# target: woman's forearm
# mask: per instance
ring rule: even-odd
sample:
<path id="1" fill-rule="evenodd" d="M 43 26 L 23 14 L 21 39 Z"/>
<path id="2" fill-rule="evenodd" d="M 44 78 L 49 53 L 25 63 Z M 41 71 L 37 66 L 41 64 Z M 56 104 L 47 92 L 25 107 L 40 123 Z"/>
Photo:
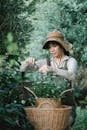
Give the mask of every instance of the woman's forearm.
<path id="1" fill-rule="evenodd" d="M 46 61 L 47 63 L 46 59 L 42 59 L 44 60 L 36 60 L 31 64 L 27 61 L 29 60 L 26 60 L 22 62 L 20 67 L 20 71 L 23 72 L 30 69 L 38 69 L 42 66 L 47 64 Z"/>
<path id="2" fill-rule="evenodd" d="M 24 61 L 21 63 L 20 70 L 21 72 L 25 72 L 27 69 L 29 65 L 28 64 L 26 61 Z"/>
<path id="3" fill-rule="evenodd" d="M 53 71 L 55 74 L 63 77 L 70 80 L 74 80 L 76 76 L 77 75 L 73 72 L 69 72 L 68 70 L 58 69 L 57 70 L 53 70 Z"/>

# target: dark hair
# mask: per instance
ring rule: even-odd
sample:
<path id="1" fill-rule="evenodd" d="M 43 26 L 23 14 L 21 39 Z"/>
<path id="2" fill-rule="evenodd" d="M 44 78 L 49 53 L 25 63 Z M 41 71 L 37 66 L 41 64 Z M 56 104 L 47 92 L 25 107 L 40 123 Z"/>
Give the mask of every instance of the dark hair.
<path id="1" fill-rule="evenodd" d="M 63 47 L 64 53 L 65 55 L 69 56 L 70 55 L 69 51 L 66 51 Z"/>
<path id="2" fill-rule="evenodd" d="M 63 46 L 59 45 L 61 44 L 55 41 L 48 41 L 46 45 L 46 48 L 49 49 L 50 42 L 52 42 L 53 45 L 58 45 L 62 47 Z"/>
<path id="3" fill-rule="evenodd" d="M 64 54 L 68 56 L 69 56 L 69 51 L 66 51 L 60 43 L 55 41 L 49 41 L 46 46 L 47 49 L 49 49 L 50 42 L 54 43 L 52 44 L 55 45 L 53 44 L 58 45 L 62 48 L 63 48 Z"/>

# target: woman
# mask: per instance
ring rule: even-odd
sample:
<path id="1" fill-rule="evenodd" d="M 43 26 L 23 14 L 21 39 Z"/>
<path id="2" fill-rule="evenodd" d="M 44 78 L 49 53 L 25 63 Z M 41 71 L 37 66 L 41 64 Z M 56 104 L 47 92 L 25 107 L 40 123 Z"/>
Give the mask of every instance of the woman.
<path id="1" fill-rule="evenodd" d="M 23 63 L 22 61 L 21 68 L 21 72 L 23 72 L 27 70 L 27 69 L 34 68 L 38 69 L 39 72 L 43 73 L 52 72 L 57 76 L 59 76 L 67 80 L 68 82 L 68 88 L 70 88 L 74 86 L 74 82 L 76 77 L 77 69 L 77 63 L 76 59 L 70 56 L 69 55 L 69 51 L 71 50 L 72 46 L 73 45 L 68 42 L 64 41 L 64 38 L 61 32 L 57 31 L 51 31 L 53 32 L 49 32 L 46 40 L 43 46 L 43 49 L 45 49 L 49 51 L 51 56 L 51 57 L 49 61 L 49 63 L 47 59 L 35 60 L 35 59 L 31 57 L 27 58 Z M 66 98 L 62 99 L 62 104 L 63 104 L 67 105 L 72 106 L 72 110 L 70 118 L 70 122 L 69 125 L 72 126 L 75 120 L 76 115 L 76 111 L 75 111 L 76 109 L 75 102 L 73 94 L 73 92 L 67 92 L 66 94 Z M 67 128 L 66 128 L 67 130 L 69 129 Z"/>

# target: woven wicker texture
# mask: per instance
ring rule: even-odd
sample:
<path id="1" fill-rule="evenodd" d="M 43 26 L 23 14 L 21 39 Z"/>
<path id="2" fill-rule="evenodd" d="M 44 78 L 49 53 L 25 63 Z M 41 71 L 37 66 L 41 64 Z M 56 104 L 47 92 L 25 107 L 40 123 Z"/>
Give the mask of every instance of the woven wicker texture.
<path id="1" fill-rule="evenodd" d="M 56 98 L 58 99 L 50 98 L 36 98 L 36 106 L 39 108 L 56 108 L 61 107 L 61 99 Z"/>
<path id="2" fill-rule="evenodd" d="M 26 114 L 28 118 L 35 127 L 35 130 L 64 130 L 68 124 L 69 117 L 71 109 L 71 107 L 65 106 L 61 106 L 61 108 L 37 108 L 39 107 L 34 108 L 36 107 L 32 108 L 26 107 L 25 110 Z"/>

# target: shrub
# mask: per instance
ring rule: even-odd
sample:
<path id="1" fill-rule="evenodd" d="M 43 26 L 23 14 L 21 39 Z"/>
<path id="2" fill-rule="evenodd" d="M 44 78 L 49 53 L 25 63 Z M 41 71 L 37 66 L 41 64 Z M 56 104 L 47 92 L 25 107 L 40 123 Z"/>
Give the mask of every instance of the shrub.
<path id="1" fill-rule="evenodd" d="M 86 130 L 87 128 L 87 109 L 82 109 L 79 107 L 77 107 L 77 116 L 76 121 L 74 125 L 72 130 Z"/>
<path id="2" fill-rule="evenodd" d="M 41 74 L 38 72 L 31 72 L 33 73 L 29 73 L 28 76 L 29 80 L 32 81 L 32 85 L 28 87 L 36 94 L 37 97 L 41 97 L 48 98 L 46 97 L 53 98 L 58 98 L 60 97 L 62 92 L 67 89 L 68 89 L 68 81 L 63 79 L 64 78 L 58 77 L 57 77 L 51 73 L 49 73 L 45 75 Z"/>

